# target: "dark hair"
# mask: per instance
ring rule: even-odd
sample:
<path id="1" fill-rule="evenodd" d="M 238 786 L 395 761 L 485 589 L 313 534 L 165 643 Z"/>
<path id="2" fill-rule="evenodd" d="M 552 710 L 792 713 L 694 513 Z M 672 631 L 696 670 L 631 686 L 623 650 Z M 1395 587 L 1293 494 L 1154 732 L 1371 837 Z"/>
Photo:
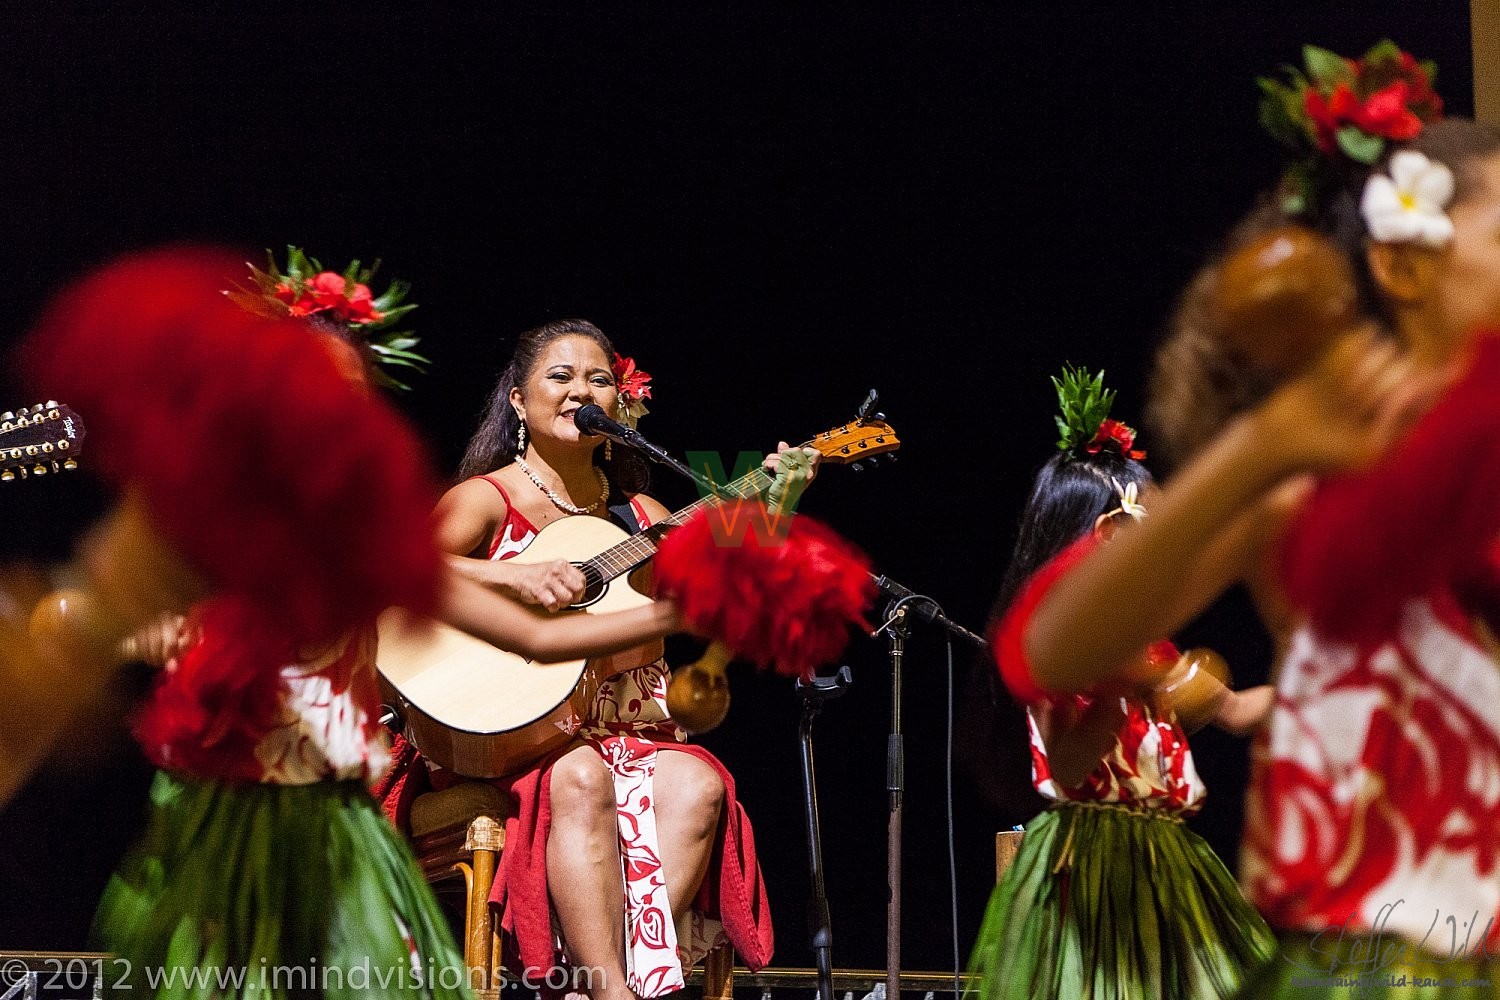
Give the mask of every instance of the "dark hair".
<path id="1" fill-rule="evenodd" d="M 516 456 L 517 432 L 521 421 L 510 402 L 511 390 L 523 384 L 534 372 L 549 344 L 564 337 L 583 336 L 595 342 L 609 359 L 616 353 L 609 339 L 593 324 L 578 318 L 550 322 L 521 334 L 509 364 L 500 377 L 488 401 L 479 427 L 469 441 L 457 474 L 459 480 L 483 474 L 511 463 Z M 611 503 L 624 496 L 644 492 L 649 483 L 649 471 L 643 459 L 629 448 L 615 447 L 611 461 L 603 460 L 604 449 L 595 449 L 594 462 L 605 470 L 613 489 Z"/>
<path id="2" fill-rule="evenodd" d="M 1151 474 L 1142 464 L 1107 445 L 1096 454 L 1058 452 L 1039 471 L 1021 519 L 1016 544 L 994 611 L 996 616 L 1003 613 L 1026 581 L 1049 560 L 1091 530 L 1097 518 L 1121 505 L 1121 488 L 1134 484 L 1141 489 L 1152 482 Z"/>
<path id="3" fill-rule="evenodd" d="M 1349 260 L 1355 273 L 1361 310 L 1388 334 L 1393 332 L 1390 311 L 1373 282 L 1366 253 L 1366 230 L 1358 203 L 1372 168 L 1348 166 L 1321 186 L 1317 212 L 1292 218 L 1282 210 L 1279 195 L 1264 195 L 1253 210 L 1232 229 L 1218 253 L 1194 276 L 1183 294 L 1156 357 L 1146 417 L 1153 441 L 1169 465 L 1183 462 L 1214 437 L 1231 418 L 1263 400 L 1276 381 L 1229 350 L 1211 318 L 1210 305 L 1224 260 L 1231 254 L 1274 229 L 1292 222 L 1308 225 L 1328 237 Z M 1449 117 L 1427 126 L 1416 139 L 1399 147 L 1419 151 L 1453 170 L 1456 182 L 1455 201 L 1461 201 L 1483 185 L 1475 160 L 1500 152 L 1500 130 L 1465 119 Z"/>
<path id="4" fill-rule="evenodd" d="M 376 381 L 377 363 L 374 352 L 370 347 L 368 341 L 352 329 L 349 324 L 331 318 L 320 313 L 315 313 L 305 317 L 304 322 L 317 333 L 327 335 L 349 346 L 359 358 L 366 378 L 373 385 Z"/>

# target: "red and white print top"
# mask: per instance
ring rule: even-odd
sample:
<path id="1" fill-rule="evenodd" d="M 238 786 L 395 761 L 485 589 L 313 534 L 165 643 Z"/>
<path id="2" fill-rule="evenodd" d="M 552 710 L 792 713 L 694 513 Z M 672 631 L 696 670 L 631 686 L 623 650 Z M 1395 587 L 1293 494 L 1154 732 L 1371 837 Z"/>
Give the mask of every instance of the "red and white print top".
<path id="1" fill-rule="evenodd" d="M 1500 664 L 1479 622 L 1500 623 L 1500 453 L 1494 446 L 1500 431 L 1500 335 L 1476 335 L 1463 373 L 1376 466 L 1323 481 L 1288 526 L 1280 551 L 1280 580 L 1305 623 L 1294 635 L 1278 672 L 1276 711 L 1255 743 L 1241 874 L 1250 900 L 1277 927 L 1317 934 L 1331 928 L 1398 937 L 1442 958 L 1500 944 Z"/>
<path id="2" fill-rule="evenodd" d="M 1305 628 L 1295 634 L 1278 679 L 1276 711 L 1255 742 L 1241 869 L 1247 896 L 1274 927 L 1317 933 L 1332 928 L 1391 933 L 1438 955 L 1453 954 L 1458 947 L 1500 943 L 1500 683 L 1500 672 L 1475 635 L 1474 627 L 1452 594 L 1442 592 L 1406 604 L 1389 640 L 1372 647 L 1333 642 Z"/>
<path id="3" fill-rule="evenodd" d="M 329 650 L 305 662 L 288 665 L 281 670 L 283 717 L 280 724 L 261 737 L 254 750 L 261 767 L 260 783 L 300 786 L 330 779 L 376 782 L 390 766 L 389 732 L 378 721 L 379 698 L 375 672 L 376 632 L 370 627 L 351 633 Z"/>
<path id="4" fill-rule="evenodd" d="M 1021 641 L 1039 604 L 1056 582 L 1097 544 L 1091 536 L 1074 544 L 1039 570 L 1024 587 L 992 635 L 992 645 L 1002 677 L 1012 694 L 1027 707 L 1034 784 L 1040 795 L 1055 801 L 1080 801 L 1127 804 L 1183 815 L 1195 813 L 1208 793 L 1195 768 L 1185 732 L 1172 713 L 1158 714 L 1140 699 L 1121 699 L 1125 717 L 1112 749 L 1077 787 L 1065 788 L 1052 778 L 1041 730 L 1055 713 L 1082 714 L 1092 703 L 1090 696 L 1053 694 L 1037 685 Z M 1174 662 L 1179 654 L 1171 642 L 1158 642 L 1147 653 L 1154 662 Z"/>

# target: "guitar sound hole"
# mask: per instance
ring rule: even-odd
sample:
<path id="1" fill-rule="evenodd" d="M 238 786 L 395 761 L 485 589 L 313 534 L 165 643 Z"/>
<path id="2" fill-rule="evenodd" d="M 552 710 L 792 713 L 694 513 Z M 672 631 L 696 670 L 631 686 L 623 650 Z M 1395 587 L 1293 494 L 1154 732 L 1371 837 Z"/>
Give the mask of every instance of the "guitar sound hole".
<path id="1" fill-rule="evenodd" d="M 580 600 L 573 604 L 572 608 L 582 608 L 590 606 L 601 599 L 607 588 L 607 582 L 597 568 L 587 564 L 575 563 L 585 576 L 586 586 L 584 593 Z"/>

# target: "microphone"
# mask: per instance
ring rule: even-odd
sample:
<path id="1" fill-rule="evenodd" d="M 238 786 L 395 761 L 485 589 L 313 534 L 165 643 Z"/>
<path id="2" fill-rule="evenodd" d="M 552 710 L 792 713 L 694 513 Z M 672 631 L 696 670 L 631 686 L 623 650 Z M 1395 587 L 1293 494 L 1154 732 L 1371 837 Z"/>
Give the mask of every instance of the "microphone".
<path id="1" fill-rule="evenodd" d="M 916 593 L 885 575 L 878 575 L 871 573 L 871 577 L 877 588 L 889 597 L 897 601 L 914 598 L 909 603 L 913 613 L 921 620 L 935 623 L 983 648 L 988 647 L 988 642 L 983 638 L 948 618 L 942 612 L 941 608 L 932 598 Z"/>
<path id="2" fill-rule="evenodd" d="M 608 417 L 602 408 L 596 404 L 587 404 L 574 411 L 575 424 L 581 433 L 606 437 L 619 443 L 634 446 L 633 436 L 639 439 L 639 434 L 633 430 Z"/>
<path id="3" fill-rule="evenodd" d="M 654 461 L 667 466 L 713 492 L 716 486 L 673 457 L 663 449 L 651 443 L 635 430 L 608 417 L 598 404 L 587 404 L 574 411 L 574 422 L 580 433 L 601 436 L 641 452 Z"/>

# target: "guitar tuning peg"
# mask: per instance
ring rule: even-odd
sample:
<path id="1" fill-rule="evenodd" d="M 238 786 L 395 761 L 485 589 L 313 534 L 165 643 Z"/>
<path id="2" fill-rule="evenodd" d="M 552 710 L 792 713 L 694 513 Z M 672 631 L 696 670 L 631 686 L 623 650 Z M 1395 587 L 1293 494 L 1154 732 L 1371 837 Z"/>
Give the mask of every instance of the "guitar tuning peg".
<path id="1" fill-rule="evenodd" d="M 9 421 L 14 419 L 15 415 L 13 411 L 8 410 L 0 414 L 0 421 Z"/>
<path id="2" fill-rule="evenodd" d="M 33 474 L 40 476 L 45 475 L 48 470 L 44 465 L 39 463 L 32 468 Z"/>
<path id="3" fill-rule="evenodd" d="M 40 408 L 44 408 L 48 410 L 51 410 L 59 407 L 59 403 L 55 400 L 48 399 Z"/>
<path id="4" fill-rule="evenodd" d="M 41 413 L 46 409 L 46 404 L 40 403 L 35 405 L 31 408 L 31 412 L 36 413 Z"/>
<path id="5" fill-rule="evenodd" d="M 69 471 L 76 470 L 78 467 L 78 463 L 72 459 L 67 459 L 62 463 L 63 469 Z"/>
<path id="6" fill-rule="evenodd" d="M 898 456 L 892 453 L 889 453 L 884 456 L 886 460 L 889 464 L 895 464 L 898 460 Z"/>
<path id="7" fill-rule="evenodd" d="M 7 482 L 15 481 L 16 477 L 14 472 L 8 469 L 7 469 L 0 473 L 0 481 Z"/>
<path id="8" fill-rule="evenodd" d="M 56 461 L 51 462 L 51 470 L 53 473 L 57 473 L 61 471 L 60 464 Z"/>
<path id="9" fill-rule="evenodd" d="M 856 472 L 862 472 L 864 467 L 863 461 L 851 463 L 851 469 Z"/>

